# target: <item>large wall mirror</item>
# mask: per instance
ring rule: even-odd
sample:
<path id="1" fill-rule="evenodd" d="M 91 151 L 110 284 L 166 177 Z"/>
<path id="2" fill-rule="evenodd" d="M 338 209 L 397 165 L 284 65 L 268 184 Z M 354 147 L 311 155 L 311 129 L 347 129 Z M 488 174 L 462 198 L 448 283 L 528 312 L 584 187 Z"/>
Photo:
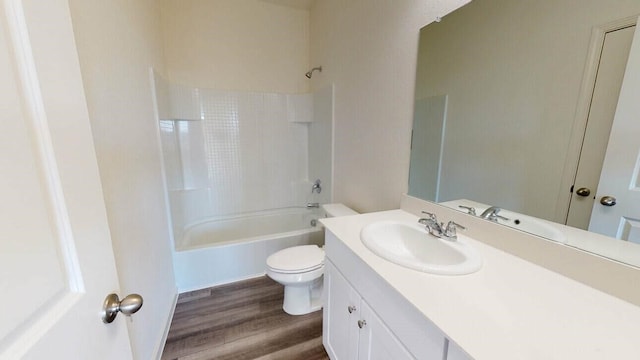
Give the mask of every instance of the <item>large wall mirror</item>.
<path id="1" fill-rule="evenodd" d="M 466 211 L 472 206 L 479 217 L 489 205 L 503 209 L 492 220 L 640 267 L 640 150 L 640 31 L 635 29 L 640 7 L 639 0 L 602 1 L 598 0 L 541 0 L 537 1 L 475 0 L 436 23 L 421 29 L 415 93 L 415 109 L 408 194 Z M 584 230 L 605 235 L 582 243 Z"/>

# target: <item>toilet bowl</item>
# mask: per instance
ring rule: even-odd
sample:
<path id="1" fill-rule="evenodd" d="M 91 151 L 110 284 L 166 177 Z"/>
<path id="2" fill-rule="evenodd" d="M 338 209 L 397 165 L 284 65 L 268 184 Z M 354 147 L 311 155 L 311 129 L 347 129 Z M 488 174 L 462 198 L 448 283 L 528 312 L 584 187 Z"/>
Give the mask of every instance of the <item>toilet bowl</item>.
<path id="1" fill-rule="evenodd" d="M 283 310 L 290 315 L 304 315 L 322 309 L 322 298 L 324 263 L 324 250 L 316 245 L 303 245 L 283 249 L 269 256 L 266 262 L 266 273 L 270 278 L 284 286 L 284 293 Z M 322 206 L 326 217 L 353 215 L 358 213 L 341 204 L 327 204 Z"/>
<path id="2" fill-rule="evenodd" d="M 300 315 L 309 313 L 321 309 L 322 277 L 324 269 L 324 250 L 316 245 L 305 245 L 292 247 L 279 251 L 272 255 L 267 260 L 267 275 L 275 281 L 284 285 L 284 295 L 283 310 L 289 314 L 294 315 Z"/>

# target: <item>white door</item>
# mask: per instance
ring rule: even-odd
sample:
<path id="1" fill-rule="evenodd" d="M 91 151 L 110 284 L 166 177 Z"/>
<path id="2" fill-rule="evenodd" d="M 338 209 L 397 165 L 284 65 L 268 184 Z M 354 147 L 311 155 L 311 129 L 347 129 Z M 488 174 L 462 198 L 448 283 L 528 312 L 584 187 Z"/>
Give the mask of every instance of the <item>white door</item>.
<path id="1" fill-rule="evenodd" d="M 588 228 L 594 203 L 594 193 L 597 189 L 610 132 L 614 118 L 623 79 L 635 30 L 635 25 L 605 33 L 594 86 L 591 98 L 588 117 L 577 171 L 574 182 L 574 190 L 571 195 L 569 210 L 566 221 L 567 225 L 583 229 Z"/>
<path id="2" fill-rule="evenodd" d="M 639 176 L 640 170 L 640 27 L 636 27 L 635 33 L 621 90 L 613 125 L 611 131 L 600 180 L 588 230 L 625 240 L 640 243 L 640 180 Z M 601 204 L 606 197 L 615 198 L 617 203 L 611 207 Z"/>
<path id="3" fill-rule="evenodd" d="M 0 287 L 2 293 L 0 300 L 0 359 L 131 359 L 131 352 L 124 316 L 119 316 L 111 325 L 104 324 L 101 319 L 101 307 L 107 294 L 119 290 L 106 215 L 68 7 L 66 0 L 0 0 L 0 113 L 2 127 L 0 131 Z"/>

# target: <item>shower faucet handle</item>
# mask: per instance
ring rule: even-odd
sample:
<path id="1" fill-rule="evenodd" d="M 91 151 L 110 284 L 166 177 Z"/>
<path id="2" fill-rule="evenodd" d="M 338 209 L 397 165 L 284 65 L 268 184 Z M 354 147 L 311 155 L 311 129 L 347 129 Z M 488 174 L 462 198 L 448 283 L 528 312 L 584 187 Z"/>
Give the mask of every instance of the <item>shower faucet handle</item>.
<path id="1" fill-rule="evenodd" d="M 317 179 L 312 186 L 312 194 L 315 192 L 319 194 L 322 190 L 321 184 L 321 180 L 319 179 Z"/>

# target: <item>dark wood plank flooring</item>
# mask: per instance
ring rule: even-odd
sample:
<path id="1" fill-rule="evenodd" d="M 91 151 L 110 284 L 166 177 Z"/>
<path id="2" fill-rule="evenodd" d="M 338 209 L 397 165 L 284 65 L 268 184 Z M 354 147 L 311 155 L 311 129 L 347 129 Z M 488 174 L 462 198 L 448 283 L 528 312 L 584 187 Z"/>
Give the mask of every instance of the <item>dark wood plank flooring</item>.
<path id="1" fill-rule="evenodd" d="M 282 309 L 283 286 L 265 276 L 257 278 L 211 288 L 180 294 L 162 357 L 163 360 L 206 360 L 210 359 L 223 360 L 227 359 L 292 360 L 321 360 L 329 359 L 322 344 L 322 312 L 318 311 L 308 315 L 296 316 L 287 315 Z"/>

